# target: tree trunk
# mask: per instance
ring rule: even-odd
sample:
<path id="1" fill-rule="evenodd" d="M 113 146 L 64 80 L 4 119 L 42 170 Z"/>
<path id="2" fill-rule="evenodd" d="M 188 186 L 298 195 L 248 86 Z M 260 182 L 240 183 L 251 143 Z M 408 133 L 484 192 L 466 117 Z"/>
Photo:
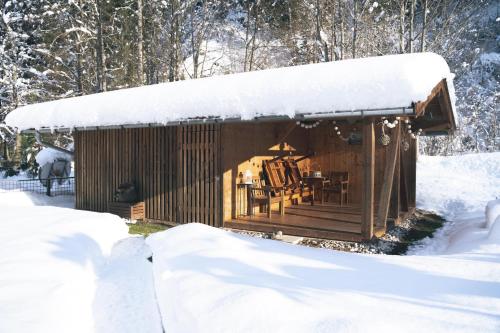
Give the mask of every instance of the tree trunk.
<path id="1" fill-rule="evenodd" d="M 104 47 L 104 43 L 102 29 L 102 9 L 100 0 L 96 0 L 96 2 L 97 24 L 96 53 L 96 84 L 97 82 L 96 91 L 98 92 L 107 91 L 106 72 L 106 66 L 105 64 L 106 60 Z"/>
<path id="2" fill-rule="evenodd" d="M 16 134 L 16 136 L 15 147 L 13 159 L 14 164 L 16 167 L 20 167 L 22 156 L 22 152 L 23 138 L 20 132 Z"/>
<path id="3" fill-rule="evenodd" d="M 143 1 L 141 0 L 137 0 L 138 27 L 138 43 L 137 47 L 138 57 L 138 75 L 139 85 L 142 85 L 144 81 L 144 68 L 143 63 L 144 65 L 143 54 L 143 38 L 144 34 L 143 23 Z"/>
<path id="4" fill-rule="evenodd" d="M 171 26 L 169 39 L 170 43 L 169 62 L 169 73 L 168 78 L 170 82 L 174 81 L 178 79 L 178 53 L 179 35 L 180 37 L 179 28 L 179 15 L 177 12 L 179 7 L 177 0 L 171 0 L 171 10 L 170 14 Z"/>
<path id="5" fill-rule="evenodd" d="M 400 22 L 400 53 L 405 53 L 405 41 L 404 37 L 405 29 L 405 1 L 407 0 L 400 0 L 400 18 L 399 16 Z"/>
<path id="6" fill-rule="evenodd" d="M 341 1 L 343 0 L 339 0 L 338 4 L 339 8 L 340 24 L 340 52 L 339 57 L 341 60 L 344 59 L 344 42 L 345 30 L 344 17 L 345 15 L 344 8 Z"/>
<path id="7" fill-rule="evenodd" d="M 414 51 L 414 42 L 413 38 L 414 32 L 414 24 L 415 12 L 416 0 L 411 0 L 410 5 L 411 6 L 410 10 L 410 14 L 409 33 L 409 53 L 413 53 Z"/>
<path id="8" fill-rule="evenodd" d="M 249 61 L 249 71 L 252 71 L 253 67 L 254 57 L 256 47 L 255 46 L 256 38 L 259 27 L 259 20 L 260 0 L 258 0 L 255 5 L 254 8 L 254 27 L 252 33 L 251 41 L 251 45 Z"/>
<path id="9" fill-rule="evenodd" d="M 331 26 L 331 32 L 332 36 L 331 47 L 330 59 L 333 61 L 338 59 L 338 55 L 336 53 L 337 42 L 336 33 L 337 22 L 336 21 L 336 0 L 333 0 L 331 4 L 330 11 L 331 9 L 331 17 L 332 21 Z"/>
<path id="10" fill-rule="evenodd" d="M 427 29 L 427 11 L 428 1 L 426 0 L 421 0 L 423 9 L 423 18 L 422 31 L 420 48 L 420 52 L 425 52 L 426 37 Z"/>
<path id="11" fill-rule="evenodd" d="M 357 0 L 353 0 L 353 24 L 352 43 L 352 57 L 353 59 L 356 58 L 356 44 L 358 24 L 358 4 Z"/>
<path id="12" fill-rule="evenodd" d="M 321 30 L 320 15 L 321 17 L 320 1 L 316 0 L 315 11 L 315 18 L 316 40 L 315 47 L 316 53 L 315 62 L 320 62 L 325 59 L 324 58 L 324 54 L 322 57 L 322 52 L 323 52 L 322 48 L 323 42 L 321 36 Z"/>
<path id="13" fill-rule="evenodd" d="M 191 39 L 191 47 L 193 66 L 193 78 L 197 78 L 198 76 L 199 60 L 199 50 L 200 46 L 198 44 L 197 37 L 196 39 L 195 32 L 194 17 L 195 13 L 194 9 L 194 5 L 191 5 L 190 21 Z M 202 33 L 198 30 L 198 34 Z"/>

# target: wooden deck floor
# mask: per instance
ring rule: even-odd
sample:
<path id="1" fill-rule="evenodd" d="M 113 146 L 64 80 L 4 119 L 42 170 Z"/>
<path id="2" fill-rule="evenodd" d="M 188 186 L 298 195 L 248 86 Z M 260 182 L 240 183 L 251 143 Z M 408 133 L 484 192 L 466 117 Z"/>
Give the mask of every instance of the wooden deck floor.
<path id="1" fill-rule="evenodd" d="M 333 204 L 322 204 L 316 203 L 313 207 L 307 203 L 286 207 L 284 216 L 280 216 L 278 211 L 273 211 L 271 219 L 268 218 L 266 213 L 257 213 L 252 216 L 243 216 L 237 219 L 225 222 L 224 226 L 229 228 L 249 230 L 265 232 L 274 232 L 281 231 L 285 234 L 332 239 L 356 241 L 361 241 L 361 208 L 358 206 L 341 206 Z"/>

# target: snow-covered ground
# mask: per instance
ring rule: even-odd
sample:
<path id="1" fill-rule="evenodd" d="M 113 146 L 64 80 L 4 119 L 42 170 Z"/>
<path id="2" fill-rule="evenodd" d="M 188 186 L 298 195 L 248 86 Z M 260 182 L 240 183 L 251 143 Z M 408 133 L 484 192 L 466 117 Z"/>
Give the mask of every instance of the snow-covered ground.
<path id="1" fill-rule="evenodd" d="M 466 250 L 471 246 L 466 243 L 474 242 L 471 238 L 474 234 L 480 238 L 488 233 L 488 228 L 484 228 L 485 220 L 485 206 L 491 200 L 500 199 L 500 152 L 487 154 L 473 154 L 458 156 L 440 157 L 420 156 L 417 169 L 417 207 L 434 211 L 446 218 L 449 222 L 441 229 L 437 231 L 433 238 L 426 239 L 409 250 L 410 254 L 431 254 L 454 253 Z"/>
<path id="2" fill-rule="evenodd" d="M 155 283 L 164 325 L 167 331 L 182 332 L 498 332 L 500 328 L 500 237 L 490 239 L 494 244 L 483 249 L 483 253 L 472 256 L 465 254 L 446 256 L 390 256 L 355 254 L 303 247 L 257 238 L 250 238 L 199 224 L 190 224 L 150 236 L 147 241 L 153 250 Z"/>
<path id="3" fill-rule="evenodd" d="M 124 221 L 112 215 L 72 210 L 70 201 L 15 193 L 0 193 L 0 332 L 161 332 L 163 326 L 166 332 L 359 332 L 363 331 L 442 332 L 499 332 L 500 326 L 500 201 L 488 205 L 488 222 L 485 218 L 485 206 L 488 201 L 500 197 L 500 153 L 454 157 L 421 157 L 418 166 L 418 206 L 437 211 L 451 220 L 436 236 L 414 247 L 410 256 L 365 255 L 297 246 L 270 240 L 252 238 L 199 224 L 189 224 L 152 235 L 146 240 L 128 235 Z M 145 259 L 152 253 L 153 265 Z"/>
<path id="4" fill-rule="evenodd" d="M 29 195 L 20 192 L 0 193 L 0 332 L 161 332 L 160 320 L 154 294 L 150 264 L 146 258 L 151 254 L 141 238 L 130 238 L 125 222 L 114 215 L 80 211 L 65 207 L 74 206 L 71 197 L 49 198 L 43 195 Z"/>

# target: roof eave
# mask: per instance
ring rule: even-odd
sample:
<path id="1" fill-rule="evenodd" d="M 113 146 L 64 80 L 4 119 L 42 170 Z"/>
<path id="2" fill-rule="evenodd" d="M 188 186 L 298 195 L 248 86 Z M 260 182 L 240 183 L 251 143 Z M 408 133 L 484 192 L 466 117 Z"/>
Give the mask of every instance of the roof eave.
<path id="1" fill-rule="evenodd" d="M 286 115 L 277 115 L 256 117 L 252 119 L 243 119 L 239 117 L 229 118 L 208 118 L 188 119 L 180 121 L 175 121 L 163 123 L 130 124 L 80 127 L 61 127 L 55 128 L 43 127 L 39 129 L 33 129 L 22 130 L 23 133 L 32 133 L 36 132 L 45 133 L 66 133 L 74 131 L 84 131 L 114 129 L 140 128 L 191 125 L 221 123 L 263 122 L 268 122 L 292 120 L 298 121 L 305 120 L 318 120 L 327 119 L 350 118 L 355 117 L 360 118 L 380 116 L 412 116 L 416 115 L 414 106 L 407 106 L 403 107 L 356 110 L 337 111 L 318 113 L 308 113 L 298 114 L 294 117 L 290 117 Z"/>

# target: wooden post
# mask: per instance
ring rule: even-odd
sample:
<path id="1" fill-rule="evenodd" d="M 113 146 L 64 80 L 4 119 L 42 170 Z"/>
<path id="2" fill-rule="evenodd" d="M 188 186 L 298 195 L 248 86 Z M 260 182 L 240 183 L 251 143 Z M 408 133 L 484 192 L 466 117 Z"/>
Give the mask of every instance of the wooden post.
<path id="1" fill-rule="evenodd" d="M 267 203 L 268 201 L 267 208 L 267 216 L 270 220 L 272 216 L 272 202 L 271 191 L 268 191 L 267 194 Z"/>
<path id="2" fill-rule="evenodd" d="M 283 189 L 281 189 L 280 192 L 280 205 L 279 207 L 280 211 L 280 215 L 283 216 L 285 215 L 285 193 Z"/>
<path id="3" fill-rule="evenodd" d="M 362 192 L 362 213 L 361 234 L 363 239 L 370 240 L 373 236 L 374 194 L 374 184 L 375 162 L 375 146 L 374 123 L 373 119 L 365 119 L 363 127 L 363 173 L 362 179 L 363 183 Z"/>
<path id="4" fill-rule="evenodd" d="M 416 165 L 418 157 L 418 139 L 411 140 L 410 153 L 411 151 L 410 160 L 410 169 L 409 180 L 410 184 L 409 189 L 410 189 L 409 194 L 409 207 L 411 212 L 415 211 L 416 205 Z"/>
<path id="5" fill-rule="evenodd" d="M 393 186 L 394 173 L 396 165 L 400 141 L 400 131 L 399 124 L 392 132 L 384 173 L 384 178 L 381 191 L 379 202 L 378 212 L 377 217 L 377 231 L 381 231 L 385 232 L 387 216 L 388 214 L 392 188 Z"/>
<path id="6" fill-rule="evenodd" d="M 409 171 L 408 170 L 408 164 L 409 152 L 402 149 L 400 152 L 400 206 L 401 212 L 405 213 L 409 213 L 408 183 L 408 179 L 407 175 Z M 406 139 L 406 141 L 410 140 L 408 134 L 404 133 L 403 134 Z"/>
<path id="7" fill-rule="evenodd" d="M 391 198 L 389 208 L 389 212 L 388 216 L 394 219 L 396 225 L 400 223 L 400 172 L 401 146 L 401 142 L 397 151 L 396 162 L 394 171 L 393 184 L 391 192 Z"/>

